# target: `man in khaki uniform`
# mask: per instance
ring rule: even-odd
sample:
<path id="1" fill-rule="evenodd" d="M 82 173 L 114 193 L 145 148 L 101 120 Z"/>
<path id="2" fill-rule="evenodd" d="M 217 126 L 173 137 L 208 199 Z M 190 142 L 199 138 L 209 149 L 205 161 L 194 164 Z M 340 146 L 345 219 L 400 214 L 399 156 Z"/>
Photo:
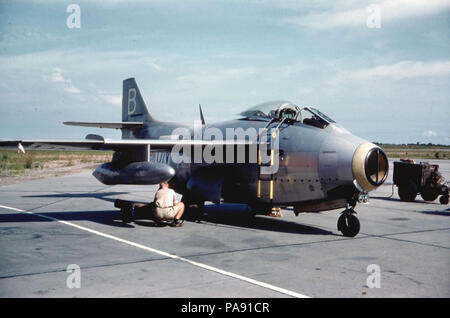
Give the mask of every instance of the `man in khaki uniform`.
<path id="1" fill-rule="evenodd" d="M 162 182 L 160 185 L 160 189 L 156 192 L 154 201 L 155 205 L 155 218 L 159 220 L 170 221 L 172 220 L 171 226 L 177 227 L 182 226 L 182 221 L 180 221 L 185 209 L 184 203 L 177 201 L 176 195 L 174 190 L 169 188 L 169 184 L 166 182 Z"/>

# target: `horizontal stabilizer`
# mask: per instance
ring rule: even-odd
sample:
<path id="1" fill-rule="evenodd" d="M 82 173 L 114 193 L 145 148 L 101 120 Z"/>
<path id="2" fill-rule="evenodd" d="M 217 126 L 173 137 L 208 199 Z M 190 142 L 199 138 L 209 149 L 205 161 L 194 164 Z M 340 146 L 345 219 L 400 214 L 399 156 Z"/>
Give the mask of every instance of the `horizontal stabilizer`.
<path id="1" fill-rule="evenodd" d="M 142 122 L 84 122 L 66 121 L 68 122 L 63 122 L 63 124 L 73 126 L 95 127 L 100 128 L 124 129 L 133 129 L 140 128 L 145 124 Z"/>

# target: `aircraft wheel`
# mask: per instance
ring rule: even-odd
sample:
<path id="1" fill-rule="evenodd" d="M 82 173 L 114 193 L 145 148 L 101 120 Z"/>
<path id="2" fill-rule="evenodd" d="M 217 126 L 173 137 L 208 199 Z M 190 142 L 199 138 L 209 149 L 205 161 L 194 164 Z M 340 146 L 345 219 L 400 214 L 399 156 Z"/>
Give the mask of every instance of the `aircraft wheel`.
<path id="1" fill-rule="evenodd" d="M 445 195 L 441 196 L 439 200 L 441 204 L 446 205 L 449 203 L 449 197 L 448 195 Z"/>
<path id="2" fill-rule="evenodd" d="M 398 194 L 400 198 L 401 201 L 411 202 L 415 201 L 418 192 L 417 187 L 415 183 L 411 181 L 408 182 L 399 186 L 398 190 Z"/>
<path id="3" fill-rule="evenodd" d="M 119 215 L 122 221 L 122 222 L 127 223 L 131 223 L 133 221 L 133 217 L 131 208 L 122 208 L 120 211 Z"/>
<path id="4" fill-rule="evenodd" d="M 421 197 L 422 197 L 424 201 L 435 201 L 439 195 L 439 193 L 434 189 L 428 189 L 430 190 L 425 190 L 421 192 Z"/>
<path id="5" fill-rule="evenodd" d="M 359 233 L 360 229 L 360 223 L 357 217 L 353 214 L 354 212 L 353 210 L 353 213 L 345 212 L 339 217 L 337 225 L 339 231 L 341 231 L 344 236 L 349 237 L 353 237 L 357 235 Z"/>

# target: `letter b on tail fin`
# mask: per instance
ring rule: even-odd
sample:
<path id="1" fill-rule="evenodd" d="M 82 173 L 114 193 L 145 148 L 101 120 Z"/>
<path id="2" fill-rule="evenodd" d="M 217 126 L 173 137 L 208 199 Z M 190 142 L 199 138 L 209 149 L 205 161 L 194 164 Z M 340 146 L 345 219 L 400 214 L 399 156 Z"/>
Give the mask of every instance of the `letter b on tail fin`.
<path id="1" fill-rule="evenodd" d="M 128 115 L 132 115 L 135 114 L 136 110 L 136 90 L 135 88 L 131 88 L 129 89 L 128 90 L 128 99 L 127 103 L 128 107 Z"/>
<path id="2" fill-rule="evenodd" d="M 142 122 L 148 121 L 152 121 L 153 119 L 149 113 L 146 105 L 144 101 L 134 78 L 130 78 L 123 81 L 123 89 L 122 112 L 122 121 L 127 122 L 141 121 Z"/>

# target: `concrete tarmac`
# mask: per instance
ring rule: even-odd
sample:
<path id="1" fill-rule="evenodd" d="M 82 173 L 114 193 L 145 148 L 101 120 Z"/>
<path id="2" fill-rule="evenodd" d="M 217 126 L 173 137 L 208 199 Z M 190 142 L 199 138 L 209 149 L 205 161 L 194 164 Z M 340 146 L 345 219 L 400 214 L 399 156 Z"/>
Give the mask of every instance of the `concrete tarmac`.
<path id="1" fill-rule="evenodd" d="M 392 165 L 387 183 L 371 193 L 370 203 L 356 206 L 362 230 L 355 238 L 345 238 L 337 231 L 336 224 L 341 210 L 295 216 L 290 208 L 282 210 L 283 218 L 260 216 L 249 218 L 241 205 L 208 205 L 202 222 L 185 221 L 182 228 L 158 227 L 151 221 L 143 220 L 128 224 L 121 223 L 118 210 L 112 205 L 116 198 L 151 201 L 158 186 L 133 186 L 129 185 L 105 186 L 88 173 L 42 179 L 0 187 L 0 297 L 253 297 L 450 297 L 450 206 L 432 202 L 424 202 L 419 195 L 414 203 L 400 202 L 395 188 L 392 198 Z M 431 160 L 439 165 L 445 178 L 450 181 L 450 161 Z M 80 266 L 79 276 L 75 276 L 78 272 L 66 271 L 69 265 Z"/>

